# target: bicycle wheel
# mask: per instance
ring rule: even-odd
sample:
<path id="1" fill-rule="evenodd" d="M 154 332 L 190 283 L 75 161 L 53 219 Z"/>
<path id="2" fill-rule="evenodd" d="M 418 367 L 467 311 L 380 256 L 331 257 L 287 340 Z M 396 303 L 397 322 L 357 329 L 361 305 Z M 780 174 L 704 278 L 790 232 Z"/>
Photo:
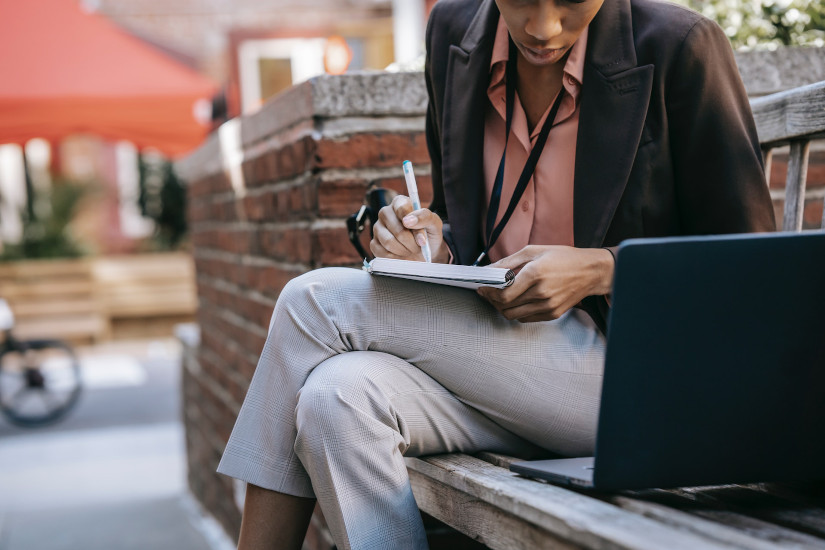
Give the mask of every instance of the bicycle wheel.
<path id="1" fill-rule="evenodd" d="M 5 351 L 0 352 L 0 409 L 12 423 L 22 426 L 33 426 L 45 424 L 58 420 L 73 407 L 80 395 L 82 386 L 79 363 L 71 347 L 62 341 L 54 340 L 41 340 L 19 341 L 10 341 Z"/>

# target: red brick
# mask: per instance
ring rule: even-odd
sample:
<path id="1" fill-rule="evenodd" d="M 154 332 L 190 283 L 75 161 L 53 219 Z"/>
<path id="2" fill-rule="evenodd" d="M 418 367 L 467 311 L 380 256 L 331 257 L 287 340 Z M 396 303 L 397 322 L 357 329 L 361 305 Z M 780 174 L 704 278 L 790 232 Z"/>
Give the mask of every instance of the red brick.
<path id="1" fill-rule="evenodd" d="M 809 199 L 811 200 L 806 200 L 803 213 L 803 228 L 808 229 L 818 229 L 822 227 L 823 205 L 823 200 L 819 199 Z"/>
<path id="2" fill-rule="evenodd" d="M 418 189 L 420 199 L 423 205 L 428 205 L 432 200 L 432 180 L 430 176 L 416 176 L 416 182 Z M 407 195 L 406 182 L 402 176 L 397 178 L 387 178 L 376 180 L 374 183 L 378 186 L 393 190 L 400 194 Z"/>
<path id="3" fill-rule="evenodd" d="M 314 267 L 329 266 L 352 265 L 356 265 L 363 260 L 359 257 L 355 249 L 349 241 L 347 232 L 345 228 L 339 229 L 324 229 L 316 231 L 313 235 L 313 247 L 312 262 Z"/>
<path id="4" fill-rule="evenodd" d="M 290 189 L 283 189 L 274 194 L 273 199 L 274 200 L 275 212 L 274 220 L 286 221 L 289 217 L 290 213 Z"/>
<path id="5" fill-rule="evenodd" d="M 300 263 L 309 263 L 312 258 L 311 254 L 312 244 L 310 232 L 307 228 L 291 228 L 279 232 L 261 231 L 258 235 L 258 245 L 262 254 L 271 259 Z"/>
<path id="6" fill-rule="evenodd" d="M 353 168 L 399 166 L 405 160 L 410 160 L 414 163 L 429 163 L 429 158 L 423 133 L 418 132 L 405 134 L 385 133 L 369 133 L 357 134 L 342 140 L 323 139 L 318 142 L 315 157 L 316 169 L 343 168 Z"/>
<path id="7" fill-rule="evenodd" d="M 299 163 L 296 164 L 296 160 L 292 146 L 286 146 L 278 151 L 278 179 L 285 179 L 293 177 L 298 171 Z"/>
<path id="8" fill-rule="evenodd" d="M 813 188 L 820 187 L 825 185 L 825 152 L 816 152 L 810 154 L 808 166 L 807 179 L 807 188 Z M 787 155 L 775 155 L 772 163 L 770 185 L 771 189 L 781 189 L 785 187 L 787 176 Z"/>
<path id="9" fill-rule="evenodd" d="M 304 197 L 302 186 L 291 187 L 289 191 L 289 210 L 291 215 L 306 213 L 303 197 Z"/>
<path id="10" fill-rule="evenodd" d="M 253 184 L 257 181 L 255 175 L 255 159 L 247 159 L 242 162 L 241 167 L 243 177 L 248 186 Z"/>
<path id="11" fill-rule="evenodd" d="M 367 185 L 364 179 L 345 179 L 321 182 L 318 189 L 318 214 L 323 217 L 346 217 L 356 212 L 364 202 Z"/>

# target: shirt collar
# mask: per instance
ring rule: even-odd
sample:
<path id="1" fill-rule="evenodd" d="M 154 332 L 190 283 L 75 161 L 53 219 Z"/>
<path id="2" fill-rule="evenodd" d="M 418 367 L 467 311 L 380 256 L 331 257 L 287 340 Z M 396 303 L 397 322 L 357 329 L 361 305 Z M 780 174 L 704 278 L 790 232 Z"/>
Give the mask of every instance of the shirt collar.
<path id="1" fill-rule="evenodd" d="M 509 57 L 509 32 L 503 18 L 499 16 L 493 48 L 491 62 L 491 86 L 498 84 L 503 81 L 505 74 L 505 67 Z M 581 86 L 583 81 L 584 63 L 588 37 L 588 28 L 585 29 L 571 48 L 563 70 L 565 74 L 573 78 Z"/>

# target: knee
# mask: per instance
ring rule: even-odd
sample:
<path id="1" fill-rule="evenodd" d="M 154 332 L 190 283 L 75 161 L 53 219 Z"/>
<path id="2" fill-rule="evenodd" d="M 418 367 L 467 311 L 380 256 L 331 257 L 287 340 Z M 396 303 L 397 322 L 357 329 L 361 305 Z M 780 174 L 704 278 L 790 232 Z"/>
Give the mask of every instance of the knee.
<path id="1" fill-rule="evenodd" d="M 314 369 L 299 392 L 295 411 L 296 431 L 295 451 L 302 459 L 308 453 L 314 453 L 331 444 L 337 448 L 343 445 L 358 444 L 352 433 L 366 434 L 374 431 L 376 425 L 394 424 L 390 403 L 379 387 L 372 383 L 369 371 L 359 359 L 370 352 L 348 352 L 327 360 Z"/>
<path id="2" fill-rule="evenodd" d="M 277 303 L 285 305 L 303 304 L 309 301 L 317 301 L 322 300 L 329 295 L 334 295 L 335 299 L 340 299 L 340 293 L 341 289 L 357 288 L 357 284 L 363 284 L 364 279 L 370 276 L 360 270 L 349 268 L 337 268 L 333 267 L 313 270 L 291 279 L 280 292 Z"/>
<path id="3" fill-rule="evenodd" d="M 309 312 L 323 312 L 328 309 L 325 304 L 330 293 L 328 291 L 332 286 L 331 282 L 344 278 L 347 274 L 338 272 L 357 271 L 352 269 L 338 268 L 322 268 L 305 273 L 290 280 L 281 291 L 270 320 L 268 332 L 271 334 L 279 314 L 294 318 L 305 318 Z"/>

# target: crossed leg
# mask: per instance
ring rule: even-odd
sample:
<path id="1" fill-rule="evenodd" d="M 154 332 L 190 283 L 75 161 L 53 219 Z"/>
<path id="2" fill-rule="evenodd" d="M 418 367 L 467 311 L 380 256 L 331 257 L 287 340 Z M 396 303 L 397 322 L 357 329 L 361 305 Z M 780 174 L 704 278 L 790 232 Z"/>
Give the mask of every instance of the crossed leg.
<path id="1" fill-rule="evenodd" d="M 532 454 L 538 446 L 572 456 L 592 451 L 605 340 L 584 313 L 574 310 L 555 322 L 524 324 L 508 322 L 472 292 L 405 281 L 378 279 L 352 269 L 322 269 L 296 279 L 285 288 L 274 313 L 269 337 L 219 470 L 263 488 L 305 499 L 317 496 L 339 548 L 372 548 L 392 545 L 401 548 L 427 548 L 402 456 L 454 451 L 496 450 L 516 454 Z"/>

